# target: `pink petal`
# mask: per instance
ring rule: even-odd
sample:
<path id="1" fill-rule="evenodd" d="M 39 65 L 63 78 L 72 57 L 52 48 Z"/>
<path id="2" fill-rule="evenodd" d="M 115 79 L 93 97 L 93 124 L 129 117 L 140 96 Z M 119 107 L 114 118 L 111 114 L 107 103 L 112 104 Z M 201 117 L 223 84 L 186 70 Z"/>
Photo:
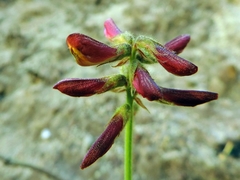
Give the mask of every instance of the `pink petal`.
<path id="1" fill-rule="evenodd" d="M 111 18 L 107 19 L 104 23 L 104 28 L 105 26 L 104 31 L 105 36 L 109 39 L 111 39 L 118 35 L 122 33 L 120 29 L 119 29 Z"/>

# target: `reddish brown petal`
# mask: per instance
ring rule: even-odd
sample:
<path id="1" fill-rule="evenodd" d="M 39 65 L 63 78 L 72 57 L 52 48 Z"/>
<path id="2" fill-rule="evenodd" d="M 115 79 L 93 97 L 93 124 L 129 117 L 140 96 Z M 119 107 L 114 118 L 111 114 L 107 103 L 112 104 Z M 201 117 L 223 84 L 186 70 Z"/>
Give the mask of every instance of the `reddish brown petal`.
<path id="1" fill-rule="evenodd" d="M 85 96 L 90 96 L 96 94 L 105 84 L 107 80 L 102 78 L 103 79 L 81 79 L 73 78 L 71 79 L 65 79 L 60 81 L 56 84 L 55 84 L 53 88 L 56 89 L 57 89 L 61 92 L 70 96 L 76 97 Z"/>
<path id="2" fill-rule="evenodd" d="M 154 81 L 149 74 L 143 67 L 139 66 L 138 67 L 135 72 L 133 83 L 134 88 L 136 89 L 137 93 L 141 94 L 144 97 L 151 101 L 157 101 L 168 104 L 183 106 L 194 106 L 208 102 L 214 100 L 218 98 L 218 94 L 213 92 L 202 91 L 190 90 L 182 90 L 163 88 L 158 86 Z"/>
<path id="3" fill-rule="evenodd" d="M 101 157 L 110 149 L 114 142 L 115 138 L 119 135 L 126 123 L 128 119 L 129 115 L 129 106 L 126 104 L 118 108 L 118 109 L 105 130 L 91 147 L 84 158 L 81 164 L 81 169 L 83 169 L 89 166 L 95 162 L 95 161 Z"/>
<path id="4" fill-rule="evenodd" d="M 99 158 L 105 154 L 110 148 L 114 142 L 114 140 L 119 134 L 123 128 L 123 120 L 121 116 L 118 115 L 114 117 L 114 121 L 110 122 L 110 123 L 107 128 L 100 136 L 96 141 L 91 147 L 84 158 L 83 162 L 81 164 L 81 169 L 83 169 L 89 166 L 93 163 Z"/>
<path id="5" fill-rule="evenodd" d="M 160 101 L 170 103 L 181 106 L 194 106 L 205 103 L 210 101 L 215 100 L 218 98 L 218 94 L 213 92 L 204 91 L 188 90 L 179 90 L 175 89 L 161 88 L 162 95 L 161 99 L 158 100 Z"/>
<path id="6" fill-rule="evenodd" d="M 156 100 L 157 100 L 162 96 L 159 88 L 152 78 L 151 77 L 147 71 L 147 70 L 140 66 L 139 65 L 135 72 L 133 81 L 133 85 L 137 92 L 145 98 L 146 98 L 151 101 Z"/>
<path id="7" fill-rule="evenodd" d="M 159 63 L 169 72 L 176 75 L 181 76 L 186 76 L 191 75 L 197 72 L 198 68 L 192 63 L 178 56 L 172 52 L 163 47 L 164 46 L 157 45 L 156 48 L 157 52 L 155 55 Z"/>
<path id="8" fill-rule="evenodd" d="M 164 45 L 164 47 L 172 51 L 174 51 L 175 54 L 178 54 L 182 52 L 187 45 L 190 40 L 190 36 L 186 34 L 182 35 L 181 35 L 168 42 Z"/>
<path id="9" fill-rule="evenodd" d="M 82 66 L 87 66 L 96 65 L 108 62 L 113 60 L 123 54 L 123 52 L 118 52 L 118 50 L 119 49 L 110 47 L 85 35 L 77 33 L 73 33 L 75 34 L 70 34 L 67 38 L 67 44 L 71 52 L 74 56 L 78 64 Z"/>

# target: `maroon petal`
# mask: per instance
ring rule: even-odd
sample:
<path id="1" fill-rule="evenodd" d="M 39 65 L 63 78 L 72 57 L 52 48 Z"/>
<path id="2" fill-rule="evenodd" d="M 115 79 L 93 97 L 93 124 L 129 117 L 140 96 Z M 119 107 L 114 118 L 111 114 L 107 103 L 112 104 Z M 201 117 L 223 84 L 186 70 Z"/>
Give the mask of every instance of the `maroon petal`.
<path id="1" fill-rule="evenodd" d="M 70 96 L 77 97 L 86 96 L 90 96 L 96 94 L 104 93 L 105 92 L 113 89 L 117 87 L 123 86 L 126 84 L 126 80 L 125 76 L 121 75 L 113 75 L 115 76 L 103 77 L 105 78 L 91 79 L 77 79 L 79 78 L 65 79 L 60 81 L 56 84 L 55 84 L 53 88 L 56 89 L 57 89 L 61 92 Z"/>
<path id="2" fill-rule="evenodd" d="M 95 161 L 101 157 L 110 149 L 114 142 L 115 138 L 119 135 L 126 123 L 128 119 L 129 113 L 129 106 L 125 104 L 116 111 L 116 113 L 111 120 L 107 127 L 104 131 L 96 141 L 91 147 L 84 158 L 81 164 L 81 169 L 83 169 L 89 166 L 95 162 Z"/>
<path id="3" fill-rule="evenodd" d="M 210 101 L 215 100 L 218 98 L 218 94 L 213 92 L 204 91 L 188 90 L 179 90 L 175 89 L 161 88 L 162 96 L 162 98 L 158 100 L 160 101 L 170 103 L 181 106 L 194 106 L 202 104 Z"/>
<path id="4" fill-rule="evenodd" d="M 185 35 L 181 35 L 168 42 L 164 45 L 164 47 L 172 51 L 174 51 L 175 54 L 178 54 L 182 52 L 189 42 L 190 40 L 190 35 L 184 34 Z"/>
<path id="5" fill-rule="evenodd" d="M 150 101 L 157 100 L 162 96 L 159 88 L 152 78 L 151 77 L 146 69 L 145 69 L 139 65 L 136 70 L 134 76 L 133 82 L 132 82 L 135 89 L 136 89 L 137 93 L 141 95 L 145 98 L 146 98 Z"/>
<path id="6" fill-rule="evenodd" d="M 90 96 L 96 94 L 98 90 L 100 90 L 105 84 L 107 80 L 105 79 L 81 79 L 74 78 L 70 79 L 65 79 L 60 81 L 56 84 L 55 84 L 53 88 L 56 89 L 57 89 L 61 92 L 70 96 L 76 97 L 85 96 Z"/>
<path id="7" fill-rule="evenodd" d="M 158 86 L 151 77 L 147 71 L 143 67 L 139 66 L 138 67 L 135 72 L 134 76 L 133 85 L 137 92 L 138 93 L 144 97 L 151 101 L 160 101 L 158 102 L 169 104 L 183 106 L 194 106 L 208 102 L 214 100 L 218 98 L 218 94 L 213 92 L 202 91 L 188 90 L 182 90 L 163 88 Z"/>
<path id="8" fill-rule="evenodd" d="M 198 68 L 192 63 L 178 56 L 172 52 L 162 46 L 158 45 L 156 45 L 156 48 L 157 52 L 155 55 L 159 63 L 169 72 L 176 75 L 181 76 L 186 76 L 191 75 L 197 72 Z"/>
<path id="9" fill-rule="evenodd" d="M 88 66 L 101 64 L 109 62 L 117 59 L 125 55 L 126 51 L 130 51 L 127 49 L 122 48 L 119 52 L 118 48 L 114 48 L 93 39 L 92 38 L 82 34 L 76 33 L 72 34 L 70 34 L 67 38 L 67 44 L 71 52 L 74 56 L 78 64 L 82 66 Z"/>

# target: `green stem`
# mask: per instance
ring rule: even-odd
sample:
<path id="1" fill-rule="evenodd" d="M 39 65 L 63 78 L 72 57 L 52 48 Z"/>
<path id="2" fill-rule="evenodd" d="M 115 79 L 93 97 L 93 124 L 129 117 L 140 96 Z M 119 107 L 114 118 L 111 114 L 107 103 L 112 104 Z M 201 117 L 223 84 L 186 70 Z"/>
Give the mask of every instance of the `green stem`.
<path id="1" fill-rule="evenodd" d="M 124 176 L 124 180 L 131 180 L 132 178 L 132 140 L 133 122 L 133 98 L 131 94 L 131 88 L 128 88 L 127 91 L 127 102 L 130 106 L 130 117 L 126 125 L 125 126 L 125 147 L 124 151 L 125 153 L 124 158 L 124 172 L 125 170 Z"/>
<path id="2" fill-rule="evenodd" d="M 132 143 L 133 125 L 133 119 L 134 111 L 133 106 L 134 96 L 132 93 L 132 80 L 133 74 L 135 70 L 134 65 L 135 67 L 135 59 L 136 51 L 133 47 L 131 54 L 130 61 L 127 67 L 127 71 L 128 85 L 126 91 L 127 95 L 126 98 L 127 102 L 130 107 L 130 115 L 127 123 L 125 126 L 125 142 L 124 153 L 125 151 L 124 160 L 124 172 L 125 170 L 124 176 L 124 180 L 132 180 Z"/>

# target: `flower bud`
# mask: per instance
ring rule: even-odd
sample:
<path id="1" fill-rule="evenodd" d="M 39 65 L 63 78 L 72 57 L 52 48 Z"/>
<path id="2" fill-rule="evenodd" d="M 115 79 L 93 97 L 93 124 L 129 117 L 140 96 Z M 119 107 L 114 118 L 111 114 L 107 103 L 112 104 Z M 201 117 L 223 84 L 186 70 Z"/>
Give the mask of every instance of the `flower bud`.
<path id="1" fill-rule="evenodd" d="M 107 38 L 111 40 L 113 38 L 122 33 L 120 29 L 116 26 L 115 22 L 110 18 L 108 19 L 104 22 L 104 33 Z"/>
<path id="2" fill-rule="evenodd" d="M 165 48 L 170 50 L 174 52 L 176 54 L 178 54 L 182 52 L 189 42 L 190 40 L 190 36 L 186 34 L 182 35 L 181 35 L 168 42 L 164 45 Z"/>
<path id="3" fill-rule="evenodd" d="M 218 94 L 216 93 L 204 91 L 188 90 L 182 90 L 163 88 L 158 86 L 151 77 L 147 70 L 142 67 L 139 65 L 136 70 L 135 72 L 133 81 L 133 85 L 136 90 L 136 92 L 143 96 L 143 97 L 148 99 L 150 101 L 157 101 L 162 103 L 175 105 L 184 106 L 194 106 L 208 102 L 214 100 L 218 98 Z"/>
<path id="4" fill-rule="evenodd" d="M 115 139 L 120 133 L 124 127 L 129 117 L 130 108 L 129 105 L 126 104 L 117 109 L 115 114 L 112 118 L 107 127 L 104 131 L 99 137 L 96 141 L 91 147 L 84 158 L 81 164 L 81 169 L 83 169 L 89 166 L 102 156 L 110 149 L 113 144 Z"/>
<path id="5" fill-rule="evenodd" d="M 77 63 L 82 66 L 87 66 L 103 64 L 109 62 L 121 59 L 130 53 L 130 51 L 129 47 L 122 46 L 119 48 L 114 48 L 95 40 L 85 35 L 77 33 L 73 33 L 75 34 L 70 34 L 67 38 L 67 44 L 71 52 L 75 58 Z"/>
<path id="6" fill-rule="evenodd" d="M 119 29 L 111 18 L 107 19 L 104 23 L 104 33 L 105 35 L 114 45 L 127 44 L 131 46 L 133 37 L 132 36 L 131 34 L 127 32 L 123 32 Z"/>
<path id="7" fill-rule="evenodd" d="M 126 85 L 126 80 L 125 76 L 118 74 L 120 75 L 115 75 L 101 78 L 89 79 L 81 79 L 75 78 L 65 79 L 60 81 L 56 84 L 55 84 L 53 88 L 57 89 L 61 92 L 70 96 L 76 97 L 89 96 L 96 94 L 100 94 L 118 87 Z"/>

